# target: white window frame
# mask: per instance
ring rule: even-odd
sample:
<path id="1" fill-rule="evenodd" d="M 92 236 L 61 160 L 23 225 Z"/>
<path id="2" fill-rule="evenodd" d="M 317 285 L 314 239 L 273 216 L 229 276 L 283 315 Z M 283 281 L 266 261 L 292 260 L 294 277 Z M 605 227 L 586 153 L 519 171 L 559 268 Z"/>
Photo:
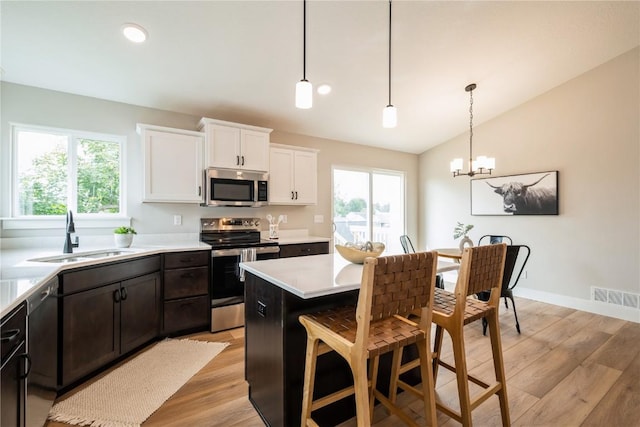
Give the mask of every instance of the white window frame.
<path id="1" fill-rule="evenodd" d="M 370 236 L 373 236 L 373 174 L 379 174 L 396 175 L 400 177 L 402 181 L 403 201 L 403 233 L 406 234 L 407 222 L 407 175 L 406 171 L 398 170 L 386 169 L 371 167 L 367 167 L 348 165 L 338 165 L 332 165 L 331 172 L 331 208 L 332 222 L 335 209 L 334 203 L 335 197 L 334 191 L 335 187 L 334 178 L 336 169 L 348 171 L 368 173 L 369 177 L 369 206 L 367 214 L 368 231 Z"/>
<path id="2" fill-rule="evenodd" d="M 21 215 L 18 211 L 19 207 L 18 180 L 17 174 L 18 168 L 18 143 L 17 132 L 22 131 L 31 131 L 68 136 L 68 176 L 69 186 L 67 194 L 68 209 L 73 211 L 76 227 L 83 228 L 113 228 L 123 225 L 130 225 L 130 219 L 127 215 L 126 190 L 127 186 L 126 173 L 126 152 L 127 140 L 126 136 L 44 126 L 16 123 L 10 123 L 10 133 L 11 137 L 10 146 L 11 157 L 10 176 L 10 195 L 8 199 L 10 216 L 2 221 L 3 229 L 39 229 L 60 228 L 60 222 L 65 220 L 65 215 Z M 120 151 L 120 159 L 119 212 L 114 214 L 104 213 L 77 213 L 77 184 L 76 180 L 77 172 L 77 145 L 79 139 L 91 139 L 118 143 Z"/>

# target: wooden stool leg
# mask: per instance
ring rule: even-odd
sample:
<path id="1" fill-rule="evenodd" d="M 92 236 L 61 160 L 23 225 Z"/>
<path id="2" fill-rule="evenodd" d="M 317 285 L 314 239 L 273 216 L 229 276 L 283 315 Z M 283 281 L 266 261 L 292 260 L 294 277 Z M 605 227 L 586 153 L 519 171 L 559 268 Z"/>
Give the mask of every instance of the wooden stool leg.
<path id="1" fill-rule="evenodd" d="M 391 370 L 391 375 L 389 389 L 389 399 L 392 403 L 396 404 L 399 375 L 404 347 L 397 348 L 393 352 Z"/>
<path id="2" fill-rule="evenodd" d="M 303 396 L 301 416 L 301 427 L 306 427 L 311 417 L 311 411 L 314 387 L 315 376 L 318 348 L 318 339 L 309 336 L 307 340 L 306 355 L 304 377 Z"/>
<path id="3" fill-rule="evenodd" d="M 443 327 L 438 325 L 437 324 L 436 329 L 433 354 L 434 354 L 433 363 L 433 370 L 434 386 L 437 381 L 438 368 L 441 355 L 441 351 L 443 339 Z"/>
<path id="4" fill-rule="evenodd" d="M 499 399 L 501 411 L 501 415 L 503 426 L 510 426 L 510 416 L 507 396 L 506 383 L 506 377 L 504 367 L 498 316 L 497 310 L 492 314 L 487 317 L 489 328 L 493 359 L 496 381 L 501 383 L 501 389 L 497 392 Z"/>
<path id="5" fill-rule="evenodd" d="M 379 357 L 375 356 L 369 360 L 369 377 L 371 384 L 368 390 L 369 392 L 369 411 L 370 419 L 373 419 L 373 414 L 375 403 L 375 395 L 374 390 L 376 389 L 378 372 L 379 362 Z"/>
<path id="6" fill-rule="evenodd" d="M 429 350 L 430 343 L 426 341 L 416 343 L 417 344 L 420 360 L 420 365 L 422 385 L 423 398 L 425 413 L 425 419 L 428 425 L 433 426 L 437 426 L 437 418 L 435 400 L 435 387 L 432 362 Z"/>
<path id="7" fill-rule="evenodd" d="M 354 379 L 354 385 L 356 409 L 357 427 L 371 427 L 369 405 L 369 396 L 366 360 L 352 360 L 348 363 L 350 364 Z"/>
<path id="8" fill-rule="evenodd" d="M 455 366 L 455 370 L 457 382 L 462 422 L 463 426 L 472 426 L 471 415 L 471 407 L 469 391 L 468 376 L 465 351 L 463 329 L 463 324 L 459 325 L 454 325 L 455 330 L 450 332 L 453 348 Z"/>

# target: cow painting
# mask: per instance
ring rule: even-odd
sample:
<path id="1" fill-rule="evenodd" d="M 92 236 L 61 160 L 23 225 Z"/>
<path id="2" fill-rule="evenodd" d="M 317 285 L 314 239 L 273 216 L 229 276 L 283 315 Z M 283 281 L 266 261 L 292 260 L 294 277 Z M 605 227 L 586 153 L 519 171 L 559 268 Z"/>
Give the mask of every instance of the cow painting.
<path id="1" fill-rule="evenodd" d="M 486 190 L 481 190 L 482 187 L 477 187 L 475 194 L 472 199 L 477 196 L 488 199 L 486 210 L 483 205 L 474 210 L 472 206 L 472 213 L 478 214 L 517 215 L 558 215 L 557 180 L 540 182 L 549 176 L 558 172 L 550 172 L 538 177 L 533 174 L 518 177 L 507 182 L 505 178 L 476 180 L 478 186 L 483 180 L 487 185 Z M 497 196 L 501 198 L 500 202 L 490 200 Z M 481 202 L 476 199 L 476 204 L 481 206 Z M 488 196 L 492 193 L 496 193 L 492 196 Z"/>

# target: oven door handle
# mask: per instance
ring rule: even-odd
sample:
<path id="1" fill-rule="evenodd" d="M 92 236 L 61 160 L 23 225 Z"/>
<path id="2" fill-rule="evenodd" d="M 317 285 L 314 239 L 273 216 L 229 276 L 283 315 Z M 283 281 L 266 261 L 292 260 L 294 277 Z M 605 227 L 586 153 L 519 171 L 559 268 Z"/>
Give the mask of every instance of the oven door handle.
<path id="1" fill-rule="evenodd" d="M 236 256 L 240 256 L 243 249 L 239 248 L 234 249 L 218 249 L 212 250 L 212 257 Z M 255 247 L 256 255 L 271 253 L 279 253 L 280 251 L 279 246 L 267 246 L 265 247 Z"/>

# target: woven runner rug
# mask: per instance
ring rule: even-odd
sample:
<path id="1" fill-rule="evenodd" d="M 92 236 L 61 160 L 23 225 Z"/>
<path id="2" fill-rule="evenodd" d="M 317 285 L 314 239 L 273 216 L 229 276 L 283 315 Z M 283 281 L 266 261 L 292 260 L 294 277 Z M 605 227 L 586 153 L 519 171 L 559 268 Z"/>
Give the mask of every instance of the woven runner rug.
<path id="1" fill-rule="evenodd" d="M 158 343 L 149 349 L 68 398 L 54 405 L 49 414 L 50 420 L 76 425 L 100 427 L 137 427 L 145 420 L 195 374 L 226 347 L 229 343 L 216 343 L 186 339 L 176 340 L 168 339 Z"/>

